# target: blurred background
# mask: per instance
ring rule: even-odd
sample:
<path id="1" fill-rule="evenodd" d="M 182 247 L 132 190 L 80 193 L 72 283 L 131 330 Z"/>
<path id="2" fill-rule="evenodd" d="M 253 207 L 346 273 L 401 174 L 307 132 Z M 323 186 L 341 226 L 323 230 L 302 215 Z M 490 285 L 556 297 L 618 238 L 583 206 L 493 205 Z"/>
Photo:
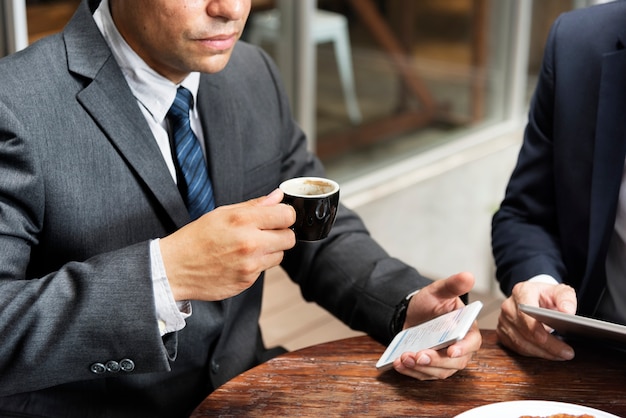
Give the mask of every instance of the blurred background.
<path id="1" fill-rule="evenodd" d="M 252 0 L 252 12 L 242 39 L 260 45 L 275 59 L 283 77 L 295 117 L 308 136 L 310 148 L 324 161 L 329 176 L 342 184 L 342 202 L 362 215 L 375 238 L 393 255 L 418 268 L 423 274 L 438 279 L 460 271 L 472 271 L 478 279 L 473 297 L 486 301 L 481 327 L 494 327 L 501 297 L 495 281 L 490 245 L 490 221 L 502 198 L 521 143 L 526 114 L 550 25 L 560 13 L 600 2 L 588 0 Z M 316 307 L 305 303 L 279 270 L 269 273 L 267 298 L 263 319 L 269 344 L 280 343 L 290 349 L 350 334 L 344 327 L 328 327 L 329 318 Z M 60 31 L 79 4 L 79 0 L 0 0 L 0 56 L 10 54 L 46 35 Z M 308 314 L 296 326 L 284 322 L 291 311 Z"/>

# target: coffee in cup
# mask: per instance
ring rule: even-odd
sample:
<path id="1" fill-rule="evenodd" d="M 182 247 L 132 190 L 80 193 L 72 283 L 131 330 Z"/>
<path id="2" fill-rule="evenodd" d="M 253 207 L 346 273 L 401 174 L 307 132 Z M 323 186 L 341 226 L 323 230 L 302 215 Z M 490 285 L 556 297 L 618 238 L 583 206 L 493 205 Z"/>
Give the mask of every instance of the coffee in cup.
<path id="1" fill-rule="evenodd" d="M 330 179 L 315 177 L 298 177 L 282 182 L 279 187 L 284 193 L 283 203 L 291 205 L 296 210 L 296 221 L 292 227 L 296 235 L 297 240 L 304 241 L 315 241 L 327 237 L 335 221 L 339 200 L 339 184 Z"/>

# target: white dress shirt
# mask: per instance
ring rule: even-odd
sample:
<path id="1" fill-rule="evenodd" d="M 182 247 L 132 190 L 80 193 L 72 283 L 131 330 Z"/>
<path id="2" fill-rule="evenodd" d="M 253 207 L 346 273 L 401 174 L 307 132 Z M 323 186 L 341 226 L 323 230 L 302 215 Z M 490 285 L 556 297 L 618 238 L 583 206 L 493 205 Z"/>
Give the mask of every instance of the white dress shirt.
<path id="1" fill-rule="evenodd" d="M 196 100 L 199 83 L 199 73 L 191 73 L 179 86 L 159 74 L 146 64 L 125 41 L 117 29 L 111 17 L 108 0 L 103 0 L 94 14 L 94 20 L 108 44 L 130 87 L 159 147 L 173 180 L 177 182 L 175 167 L 170 146 L 169 129 L 166 116 L 176 96 L 177 89 L 181 84 L 192 93 L 194 104 L 190 116 L 192 130 L 196 135 L 206 156 L 202 130 L 197 111 Z M 151 265 L 154 295 L 159 329 L 162 335 L 182 329 L 185 325 L 185 319 L 191 315 L 191 305 L 189 301 L 175 302 L 166 275 L 165 269 L 160 251 L 159 240 L 155 239 L 150 243 Z"/>
<path id="2" fill-rule="evenodd" d="M 614 229 L 608 249 L 605 267 L 606 269 L 607 283 L 597 308 L 598 315 L 602 318 L 616 323 L 626 324 L 626 163 L 619 192 L 618 205 Z"/>

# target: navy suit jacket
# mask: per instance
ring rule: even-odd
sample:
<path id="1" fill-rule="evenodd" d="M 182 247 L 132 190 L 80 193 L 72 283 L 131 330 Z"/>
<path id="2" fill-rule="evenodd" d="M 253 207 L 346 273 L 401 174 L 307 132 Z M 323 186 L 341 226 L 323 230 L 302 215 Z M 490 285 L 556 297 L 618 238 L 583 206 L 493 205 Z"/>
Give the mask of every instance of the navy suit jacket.
<path id="1" fill-rule="evenodd" d="M 211 390 L 264 359 L 265 351 L 258 323 L 263 289 L 263 277 L 238 296 L 216 303 L 193 301 L 193 313 L 183 330 L 161 337 L 158 329 L 152 290 L 149 250 L 149 240 L 165 236 L 189 222 L 187 210 L 145 120 L 113 56 L 92 19 L 97 1 L 83 1 L 63 32 L 47 38 L 18 53 L 0 60 L 0 336 L 0 416 L 127 417 L 185 417 Z M 319 160 L 307 150 L 307 139 L 294 121 L 275 66 L 259 48 L 239 42 L 227 67 L 217 74 L 201 74 L 198 101 L 217 206 L 226 205 L 265 195 L 289 177 L 324 174 Z M 320 304 L 354 329 L 363 330 L 383 342 L 391 338 L 389 327 L 395 306 L 407 293 L 430 282 L 410 267 L 388 256 L 370 237 L 359 217 L 342 206 L 330 237 L 318 243 L 302 243 L 286 253 L 282 266 L 300 287 L 305 298 Z M 135 368 L 120 370 L 116 365 L 133 363 Z M 103 371 L 97 364 L 113 366 Z"/>
<path id="2" fill-rule="evenodd" d="M 504 292 L 508 295 L 516 283 L 543 272 L 578 289 L 579 313 L 592 316 L 606 283 L 604 264 L 609 242 L 613 230 L 626 150 L 626 2 L 619 1 L 569 12 L 559 17 L 553 25 L 546 45 L 544 59 L 530 110 L 522 148 L 500 209 L 493 218 L 492 239 L 498 279 Z"/>

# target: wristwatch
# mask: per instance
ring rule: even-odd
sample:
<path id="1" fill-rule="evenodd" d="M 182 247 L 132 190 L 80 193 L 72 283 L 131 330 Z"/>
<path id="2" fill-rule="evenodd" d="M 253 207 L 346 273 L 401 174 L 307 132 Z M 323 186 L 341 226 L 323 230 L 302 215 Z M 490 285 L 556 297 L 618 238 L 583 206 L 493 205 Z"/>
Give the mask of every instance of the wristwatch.
<path id="1" fill-rule="evenodd" d="M 419 292 L 419 290 L 415 290 L 417 291 L 412 292 L 400 301 L 400 303 L 396 307 L 390 323 L 390 331 L 392 336 L 394 336 L 403 329 L 406 318 L 407 311 L 410 301 L 413 296 Z"/>

